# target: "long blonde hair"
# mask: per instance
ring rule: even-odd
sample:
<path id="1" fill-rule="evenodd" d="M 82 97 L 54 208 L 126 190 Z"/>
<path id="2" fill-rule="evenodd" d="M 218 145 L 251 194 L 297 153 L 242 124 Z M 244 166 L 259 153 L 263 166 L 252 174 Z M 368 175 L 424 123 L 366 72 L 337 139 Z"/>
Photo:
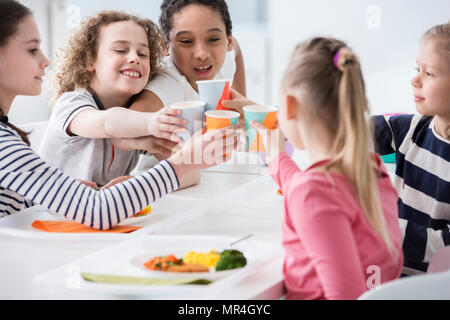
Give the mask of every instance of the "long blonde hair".
<path id="1" fill-rule="evenodd" d="M 449 65 L 450 65 L 450 22 L 447 22 L 449 23 L 434 26 L 428 30 L 427 30 L 425 34 L 423 35 L 422 40 L 433 39 L 441 39 L 445 41 L 446 42 L 444 46 L 440 52 Z M 450 139 L 450 127 L 447 131 L 447 139 Z"/>
<path id="2" fill-rule="evenodd" d="M 307 94 L 307 99 L 312 111 L 318 117 L 323 120 L 334 136 L 331 152 L 331 161 L 325 166 L 327 170 L 333 167 L 339 168 L 350 181 L 357 199 L 369 223 L 385 242 L 391 253 L 395 254 L 392 242 L 387 231 L 386 223 L 382 209 L 374 171 L 375 165 L 370 156 L 372 143 L 366 116 L 369 110 L 365 92 L 365 87 L 360 65 L 357 57 L 349 50 L 344 42 L 330 38 L 314 38 L 297 46 L 291 58 L 283 77 L 282 88 L 285 92 L 295 92 L 302 88 Z"/>

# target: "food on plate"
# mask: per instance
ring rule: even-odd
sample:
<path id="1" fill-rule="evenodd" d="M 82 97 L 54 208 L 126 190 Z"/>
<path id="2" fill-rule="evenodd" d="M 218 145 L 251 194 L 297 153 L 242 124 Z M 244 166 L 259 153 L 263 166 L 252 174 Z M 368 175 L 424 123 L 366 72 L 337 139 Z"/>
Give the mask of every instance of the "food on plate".
<path id="1" fill-rule="evenodd" d="M 194 263 L 206 266 L 206 267 L 215 268 L 218 261 L 220 257 L 220 252 L 214 251 L 216 250 L 211 250 L 211 251 L 207 253 L 191 251 L 186 254 L 185 255 L 183 259 L 184 263 Z"/>
<path id="2" fill-rule="evenodd" d="M 231 269 L 240 268 L 246 265 L 247 263 L 246 259 L 243 254 L 243 253 L 237 250 L 224 250 L 221 254 L 216 266 L 216 271 L 228 270 Z"/>
<path id="3" fill-rule="evenodd" d="M 145 208 L 139 212 L 132 216 L 133 217 L 139 217 L 147 215 L 151 212 L 151 207 L 149 204 L 149 206 Z"/>
<path id="4" fill-rule="evenodd" d="M 157 256 L 144 263 L 144 267 L 150 270 L 169 272 L 209 272 L 210 269 L 220 271 L 234 269 L 243 267 L 248 263 L 243 253 L 237 250 L 225 250 L 220 253 L 214 250 L 212 250 L 206 253 L 191 251 L 185 254 L 184 258 L 179 259 L 172 254 L 165 256 Z"/>
<path id="5" fill-rule="evenodd" d="M 175 265 L 169 268 L 168 271 L 171 272 L 209 272 L 209 268 L 208 267 L 201 264 L 191 263 L 185 263 L 181 265 Z"/>
<path id="6" fill-rule="evenodd" d="M 144 264 L 144 267 L 151 270 L 168 271 L 169 268 L 173 266 L 182 265 L 184 260 L 176 258 L 173 254 L 169 254 L 171 255 L 163 256 L 159 256 L 155 257 Z"/>

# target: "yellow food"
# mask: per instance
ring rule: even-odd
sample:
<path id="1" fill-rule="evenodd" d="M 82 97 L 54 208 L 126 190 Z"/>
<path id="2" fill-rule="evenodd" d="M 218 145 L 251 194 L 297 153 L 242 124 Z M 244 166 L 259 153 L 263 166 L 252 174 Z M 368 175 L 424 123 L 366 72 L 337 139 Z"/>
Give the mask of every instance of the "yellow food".
<path id="1" fill-rule="evenodd" d="M 215 268 L 220 257 L 220 253 L 214 250 L 211 250 L 211 251 L 207 253 L 191 251 L 186 254 L 185 255 L 183 259 L 184 263 L 189 263 L 200 264 L 206 266 L 210 268 Z"/>
<path id="2" fill-rule="evenodd" d="M 150 213 L 151 211 L 151 207 L 149 204 L 149 206 L 145 208 L 141 211 L 132 216 L 133 217 L 145 216 L 146 215 Z"/>

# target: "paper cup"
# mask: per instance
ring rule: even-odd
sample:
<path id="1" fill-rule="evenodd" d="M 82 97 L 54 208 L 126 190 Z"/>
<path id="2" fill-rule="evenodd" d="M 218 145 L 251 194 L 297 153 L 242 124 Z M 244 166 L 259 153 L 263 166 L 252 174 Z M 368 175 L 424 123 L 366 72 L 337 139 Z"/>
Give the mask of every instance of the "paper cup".
<path id="1" fill-rule="evenodd" d="M 241 115 L 237 112 L 226 110 L 210 110 L 205 112 L 206 122 L 207 131 L 220 129 L 232 125 L 237 125 L 240 116 Z M 230 156 L 232 154 L 227 152 L 226 156 Z"/>
<path id="2" fill-rule="evenodd" d="M 221 80 L 212 80 L 196 81 L 199 91 L 200 99 L 206 103 L 205 110 L 231 110 L 222 106 L 222 101 L 230 99 L 230 85 L 231 81 L 227 79 Z"/>
<path id="3" fill-rule="evenodd" d="M 205 102 L 201 101 L 181 101 L 183 102 L 178 102 L 171 105 L 171 108 L 179 110 L 182 112 L 180 116 L 176 117 L 181 118 L 188 120 L 186 127 L 187 128 L 187 132 L 179 134 L 179 135 L 185 143 L 194 133 L 194 132 L 202 128 L 204 110 L 205 106 Z"/>
<path id="4" fill-rule="evenodd" d="M 247 150 L 253 152 L 265 152 L 265 148 L 262 139 L 257 131 L 250 126 L 250 122 L 254 120 L 262 124 L 269 129 L 273 129 L 276 123 L 278 110 L 278 107 L 274 106 L 250 105 L 243 108 L 244 112 L 244 116 L 246 129 L 247 143 Z"/>
<path id="5" fill-rule="evenodd" d="M 219 129 L 232 125 L 237 125 L 239 120 L 240 114 L 237 112 L 226 110 L 210 110 L 205 112 L 207 131 Z"/>

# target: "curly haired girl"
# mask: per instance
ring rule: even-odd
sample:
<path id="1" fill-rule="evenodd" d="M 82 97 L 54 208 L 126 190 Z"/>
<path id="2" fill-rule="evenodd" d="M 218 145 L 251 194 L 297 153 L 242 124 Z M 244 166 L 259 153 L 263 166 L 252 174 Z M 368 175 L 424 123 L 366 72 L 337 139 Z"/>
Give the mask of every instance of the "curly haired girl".
<path id="1" fill-rule="evenodd" d="M 57 100 L 41 145 L 40 153 L 44 159 L 78 179 L 91 181 L 100 186 L 105 185 L 112 180 L 130 174 L 143 150 L 153 153 L 169 153 L 180 139 L 172 133 L 185 130 L 179 126 L 184 124 L 185 120 L 176 118 L 177 111 L 169 108 L 163 109 L 156 113 L 142 113 L 127 109 L 135 96 L 143 90 L 149 81 L 158 71 L 159 65 L 164 53 L 164 39 L 158 28 L 152 21 L 118 11 L 103 11 L 86 19 L 69 39 L 69 43 L 58 58 L 57 68 L 53 80 Z"/>

